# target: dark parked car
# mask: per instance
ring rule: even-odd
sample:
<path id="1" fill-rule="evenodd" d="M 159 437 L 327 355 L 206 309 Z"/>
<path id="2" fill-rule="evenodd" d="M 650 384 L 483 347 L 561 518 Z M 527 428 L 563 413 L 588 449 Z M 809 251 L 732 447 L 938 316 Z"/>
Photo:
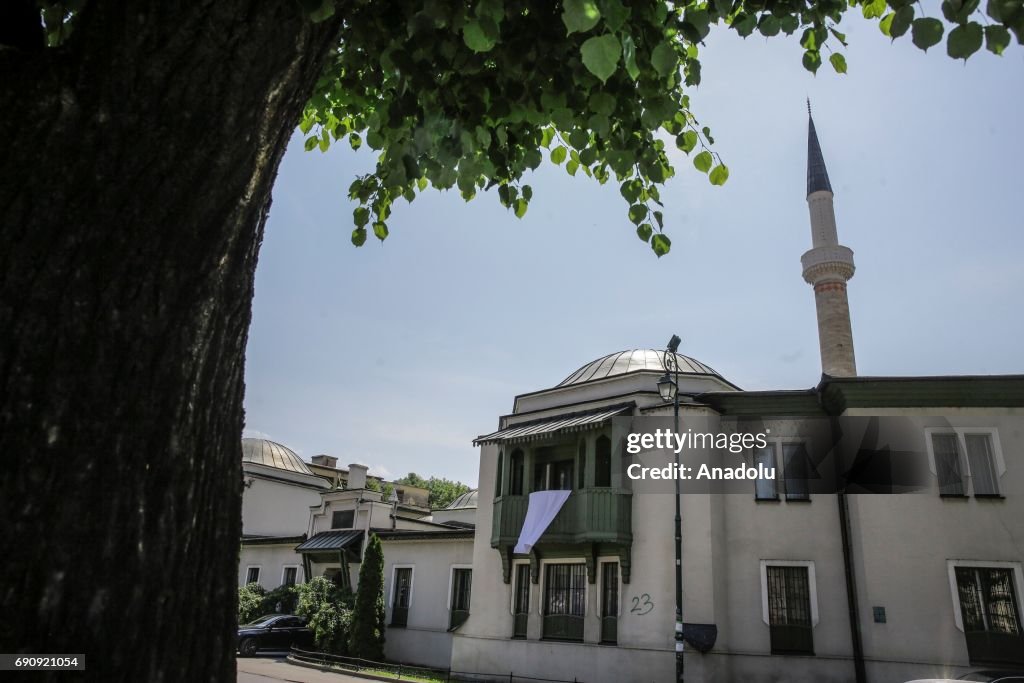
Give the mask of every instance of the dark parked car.
<path id="1" fill-rule="evenodd" d="M 955 683 L 964 681 L 976 683 L 1024 683 L 1024 671 L 984 670 L 963 674 L 955 679 L 917 679 L 906 683 Z"/>
<path id="2" fill-rule="evenodd" d="M 313 646 L 313 634 L 302 617 L 290 615 L 271 614 L 263 616 L 248 624 L 239 626 L 237 646 L 239 653 L 243 656 L 251 656 L 260 650 L 281 651 L 289 650 L 293 645 L 299 648 L 308 649 Z"/>

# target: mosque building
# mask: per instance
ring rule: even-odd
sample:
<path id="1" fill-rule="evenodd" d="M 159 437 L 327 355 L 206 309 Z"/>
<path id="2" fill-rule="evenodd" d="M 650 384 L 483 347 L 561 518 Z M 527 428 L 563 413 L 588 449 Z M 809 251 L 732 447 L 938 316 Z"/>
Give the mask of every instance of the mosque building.
<path id="1" fill-rule="evenodd" d="M 479 436 L 479 486 L 461 508 L 405 519 L 362 490 L 317 491 L 304 526 L 277 531 L 308 536 L 287 541 L 305 561 L 303 576 L 319 575 L 358 561 L 358 542 L 349 537 L 347 559 L 309 553 L 310 543 L 332 531 L 322 521 L 342 505 L 359 506 L 359 541 L 374 530 L 384 542 L 387 655 L 392 660 L 474 672 L 592 683 L 675 680 L 681 672 L 687 681 L 892 681 L 952 676 L 991 666 L 1024 666 L 1024 376 L 873 377 L 857 375 L 847 285 L 854 273 L 853 251 L 839 242 L 831 185 L 813 120 L 809 121 L 807 188 L 812 247 L 801 258 L 804 279 L 814 288 L 823 376 L 806 390 L 745 391 L 708 365 L 670 349 L 623 350 L 588 362 L 553 386 L 515 396 L 511 412 L 498 418 L 497 429 Z M 673 424 L 676 395 L 681 424 L 716 424 L 753 419 L 769 437 L 737 456 L 745 465 L 772 468 L 782 476 L 742 482 L 729 493 L 655 491 L 627 474 L 643 457 L 628 450 L 629 434 L 655 417 Z M 809 445 L 786 427 L 796 419 L 826 423 L 874 416 L 901 420 L 911 450 L 926 455 L 927 466 L 917 492 L 897 495 L 816 489 L 800 463 Z M 676 571 L 677 502 L 681 553 Z"/>

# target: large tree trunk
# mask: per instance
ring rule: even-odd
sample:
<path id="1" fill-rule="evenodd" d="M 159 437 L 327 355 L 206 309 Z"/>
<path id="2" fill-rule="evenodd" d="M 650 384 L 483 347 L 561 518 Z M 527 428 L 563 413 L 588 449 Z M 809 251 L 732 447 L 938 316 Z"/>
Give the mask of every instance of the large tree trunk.
<path id="1" fill-rule="evenodd" d="M 57 50 L 0 48 L 0 506 L 3 576 L 0 586 L 0 653 L 84 653 L 90 681 L 233 681 L 237 571 L 240 525 L 243 364 L 257 255 L 275 173 L 294 125 L 340 30 L 340 17 L 313 25 L 295 0 L 243 0 L 189 3 L 89 1 L 69 42 Z M 68 680 L 67 674 L 47 674 L 51 680 Z"/>

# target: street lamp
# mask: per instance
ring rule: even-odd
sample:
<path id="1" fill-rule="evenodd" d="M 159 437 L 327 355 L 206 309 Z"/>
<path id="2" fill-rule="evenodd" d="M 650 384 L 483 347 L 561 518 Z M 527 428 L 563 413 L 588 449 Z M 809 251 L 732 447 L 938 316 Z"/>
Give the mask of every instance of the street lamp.
<path id="1" fill-rule="evenodd" d="M 678 682 L 684 681 L 682 601 L 682 584 L 681 561 L 682 552 L 681 531 L 680 488 L 679 474 L 681 470 L 678 451 L 675 455 L 676 474 L 674 478 L 675 524 L 675 598 L 676 602 L 675 629 L 676 678 Z M 679 366 L 676 353 L 681 340 L 677 335 L 673 335 L 668 343 L 663 362 L 666 372 L 658 383 L 659 393 L 664 401 L 673 401 L 674 433 L 679 434 Z"/>

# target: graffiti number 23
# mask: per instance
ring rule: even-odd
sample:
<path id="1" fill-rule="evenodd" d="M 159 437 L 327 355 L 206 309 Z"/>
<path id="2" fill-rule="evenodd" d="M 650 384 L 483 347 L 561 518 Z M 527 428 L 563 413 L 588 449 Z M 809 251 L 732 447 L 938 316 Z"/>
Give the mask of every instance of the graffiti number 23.
<path id="1" fill-rule="evenodd" d="M 641 616 L 648 614 L 653 610 L 654 606 L 649 594 L 645 593 L 640 596 L 633 596 L 632 601 L 633 605 L 630 612 Z"/>

